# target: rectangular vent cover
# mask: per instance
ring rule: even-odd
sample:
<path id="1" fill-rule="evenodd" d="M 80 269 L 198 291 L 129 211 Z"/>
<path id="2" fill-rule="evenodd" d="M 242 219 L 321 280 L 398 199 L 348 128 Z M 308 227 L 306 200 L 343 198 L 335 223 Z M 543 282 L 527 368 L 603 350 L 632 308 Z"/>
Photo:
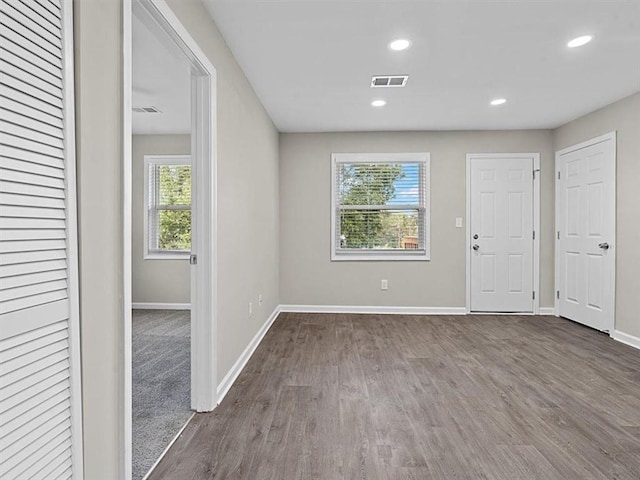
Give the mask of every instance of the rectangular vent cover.
<path id="1" fill-rule="evenodd" d="M 403 87 L 407 85 L 408 75 L 386 75 L 384 76 L 373 76 L 371 82 L 371 87 L 376 88 L 387 87 Z"/>
<path id="2" fill-rule="evenodd" d="M 150 107 L 134 107 L 132 108 L 133 112 L 138 113 L 161 113 L 161 112 L 158 108 L 153 106 L 148 106 Z"/>

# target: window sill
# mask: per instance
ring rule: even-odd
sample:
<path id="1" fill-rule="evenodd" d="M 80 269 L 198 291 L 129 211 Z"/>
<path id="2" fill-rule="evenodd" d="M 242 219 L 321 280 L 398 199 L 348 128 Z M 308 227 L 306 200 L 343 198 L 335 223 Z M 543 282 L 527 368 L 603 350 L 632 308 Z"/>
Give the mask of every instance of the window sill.
<path id="1" fill-rule="evenodd" d="M 182 253 L 177 253 L 173 252 L 171 253 L 148 253 L 144 255 L 144 260 L 189 260 L 190 256 L 190 252 Z"/>
<path id="2" fill-rule="evenodd" d="M 412 254 L 383 254 L 385 253 L 377 254 L 348 254 L 350 253 L 340 254 L 334 253 L 331 257 L 331 261 L 430 261 L 430 256 L 426 253 L 410 255 Z"/>

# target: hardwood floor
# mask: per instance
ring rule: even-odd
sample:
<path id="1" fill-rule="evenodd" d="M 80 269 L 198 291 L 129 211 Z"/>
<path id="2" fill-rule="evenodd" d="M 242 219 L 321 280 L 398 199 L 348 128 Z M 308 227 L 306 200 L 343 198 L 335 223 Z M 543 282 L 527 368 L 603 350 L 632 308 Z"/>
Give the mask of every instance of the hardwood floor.
<path id="1" fill-rule="evenodd" d="M 554 317 L 488 316 L 402 316 L 327 314 L 281 314 L 220 406 L 210 414 L 197 414 L 149 479 L 249 479 L 253 480 L 334 479 L 564 479 L 640 479 L 640 352 L 585 327 Z"/>

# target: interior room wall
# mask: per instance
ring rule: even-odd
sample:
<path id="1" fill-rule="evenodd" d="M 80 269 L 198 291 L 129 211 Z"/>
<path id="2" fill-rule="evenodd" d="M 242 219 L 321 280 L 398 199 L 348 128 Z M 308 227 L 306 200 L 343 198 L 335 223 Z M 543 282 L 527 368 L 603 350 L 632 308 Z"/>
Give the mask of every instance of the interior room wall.
<path id="1" fill-rule="evenodd" d="M 122 0 L 74 0 L 74 49 L 76 101 L 76 139 L 78 195 L 80 299 L 84 460 L 84 479 L 111 480 L 124 477 L 121 470 L 125 427 L 123 382 L 125 365 L 123 352 L 124 338 L 123 225 L 123 117 Z"/>
<path id="2" fill-rule="evenodd" d="M 554 187 L 554 162 L 551 130 L 525 131 L 445 132 L 397 132 L 282 134 L 280 138 L 280 285 L 281 303 L 287 305 L 465 307 L 465 241 L 466 229 L 455 227 L 455 217 L 466 217 L 466 153 L 541 153 L 541 307 L 553 307 L 554 274 L 553 269 Z M 384 261 L 330 262 L 331 154 L 338 152 L 431 152 L 431 261 Z M 388 279 L 388 291 L 380 291 L 380 279 Z"/>
<path id="3" fill-rule="evenodd" d="M 216 348 L 218 371 L 218 382 L 222 380 L 279 303 L 278 240 L 279 207 L 278 184 L 279 153 L 278 132 L 205 8 L 199 0 L 170 0 L 166 2 L 217 70 L 217 164 L 218 233 L 217 237 L 218 253 L 217 295 L 218 341 Z M 253 314 L 249 316 L 249 301 L 253 306 Z M 260 294 L 264 297 L 262 305 L 257 301 Z"/>
<path id="4" fill-rule="evenodd" d="M 188 259 L 144 259 L 144 217 L 146 210 L 146 204 L 144 196 L 145 187 L 144 160 L 144 155 L 188 155 L 190 151 L 190 135 L 134 135 L 132 139 L 132 303 L 175 303 L 190 304 L 190 269 Z"/>
<path id="5" fill-rule="evenodd" d="M 554 131 L 554 150 L 556 151 L 613 131 L 617 131 L 617 171 L 616 180 L 617 186 L 616 247 L 616 307 L 615 330 L 640 339 L 640 248 L 640 197 L 639 193 L 640 177 L 640 92 L 570 122 Z"/>

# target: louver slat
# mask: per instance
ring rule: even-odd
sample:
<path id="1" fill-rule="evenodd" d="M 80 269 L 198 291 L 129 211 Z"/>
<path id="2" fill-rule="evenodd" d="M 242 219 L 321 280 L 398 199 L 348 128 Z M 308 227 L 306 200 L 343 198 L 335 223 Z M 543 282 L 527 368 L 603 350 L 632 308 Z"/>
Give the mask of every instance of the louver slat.
<path id="1" fill-rule="evenodd" d="M 65 102 L 65 88 L 72 88 L 68 76 L 70 63 L 63 62 L 63 37 L 71 37 L 70 12 L 62 9 L 61 0 L 1 0 L 0 6 L 0 190 L 0 478 L 49 480 L 72 477 L 76 464 L 81 472 L 81 441 L 78 411 L 79 381 L 75 368 L 78 364 L 77 319 L 70 319 L 78 295 L 68 278 L 77 278 L 68 261 L 75 244 L 75 213 L 68 210 L 74 190 L 68 190 L 67 182 L 72 181 L 74 160 L 65 149 L 65 142 L 73 143 L 73 126 L 65 121 L 65 108 L 73 111 L 73 104 Z"/>

